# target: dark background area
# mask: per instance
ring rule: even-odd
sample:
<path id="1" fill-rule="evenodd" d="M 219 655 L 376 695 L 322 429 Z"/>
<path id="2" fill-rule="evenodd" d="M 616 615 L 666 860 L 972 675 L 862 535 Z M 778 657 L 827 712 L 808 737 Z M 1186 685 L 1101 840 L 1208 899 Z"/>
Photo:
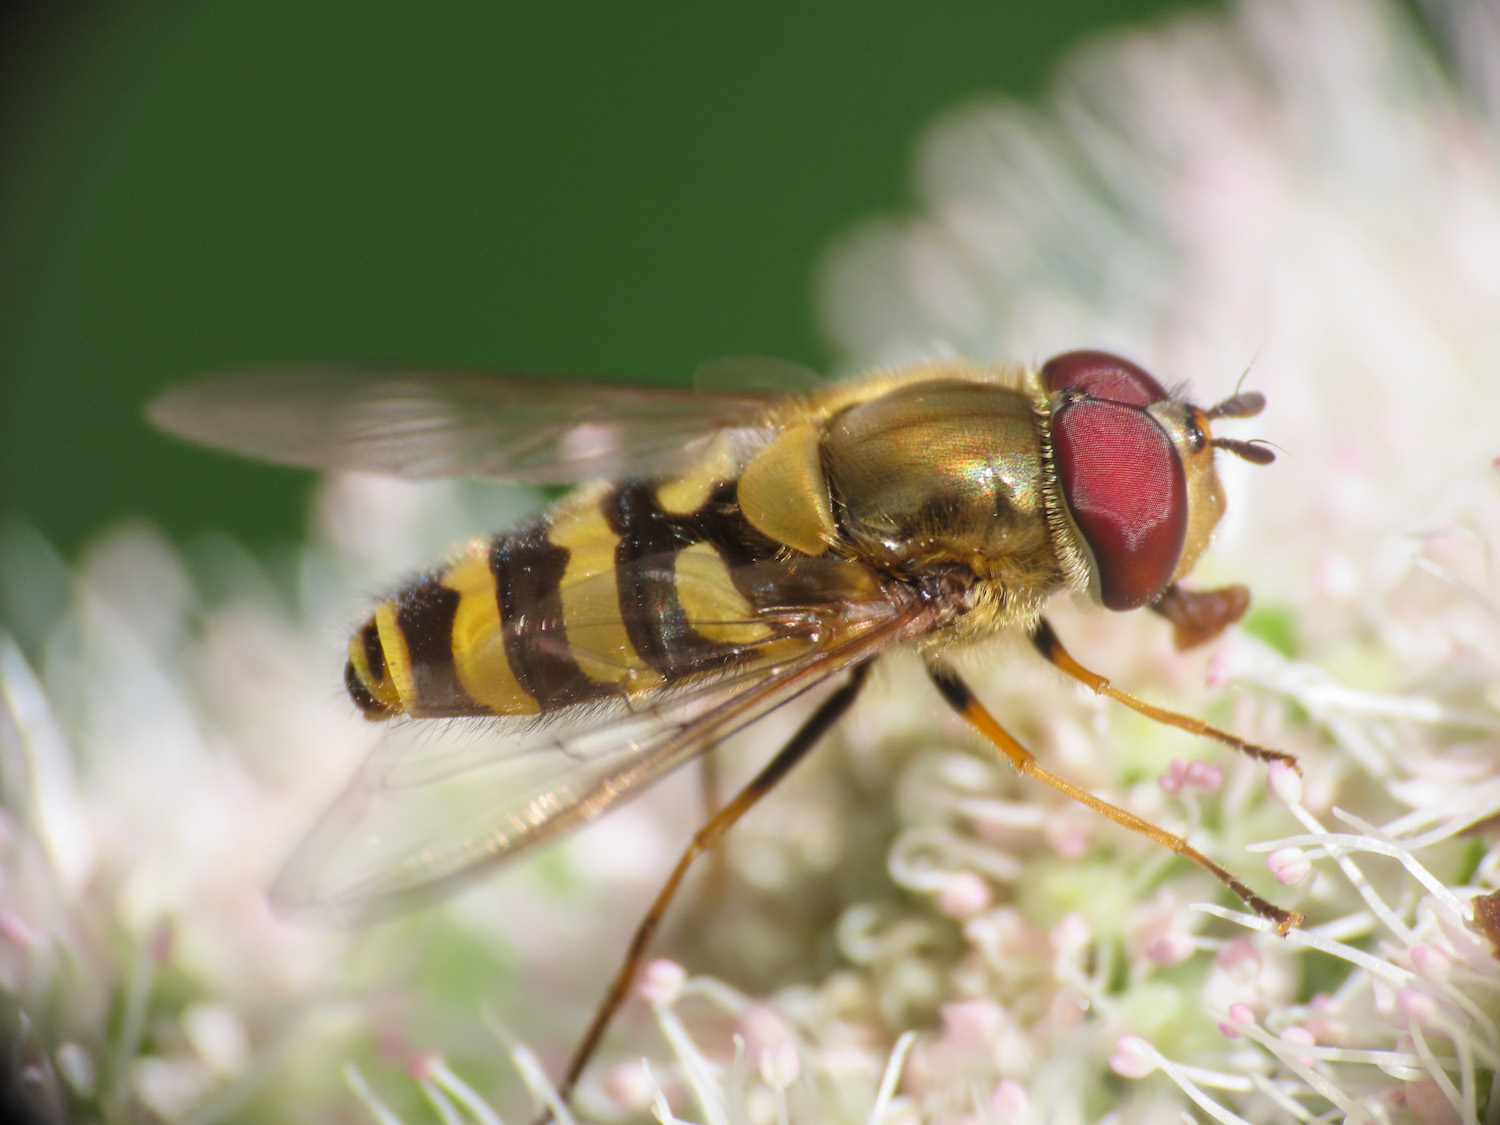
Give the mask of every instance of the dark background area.
<path id="1" fill-rule="evenodd" d="M 298 535 L 308 478 L 179 446 L 145 428 L 140 406 L 158 387 L 198 372 L 285 360 L 404 361 L 683 382 L 701 359 L 736 353 L 774 354 L 819 367 L 832 358 L 818 334 L 810 284 L 818 257 L 855 222 L 908 206 L 910 160 L 920 128 L 945 108 L 985 94 L 1038 99 L 1066 53 L 1087 36 L 1211 3 L 1180 0 L 1071 0 L 1056 3 L 527 5 L 476 0 L 334 4 L 324 0 L 56 1 L 13 10 L 0 27 L 0 515 L 25 518 L 67 551 L 116 518 L 144 512 L 178 535 L 220 526 L 259 546 Z"/>

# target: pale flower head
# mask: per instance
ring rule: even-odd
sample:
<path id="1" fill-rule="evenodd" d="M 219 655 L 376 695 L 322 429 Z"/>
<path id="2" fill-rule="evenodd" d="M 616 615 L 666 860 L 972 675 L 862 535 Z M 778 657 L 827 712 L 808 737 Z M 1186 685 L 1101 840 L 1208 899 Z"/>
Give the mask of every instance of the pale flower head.
<path id="1" fill-rule="evenodd" d="M 1042 107 L 974 103 L 933 126 L 921 146 L 912 214 L 855 229 L 824 265 L 823 310 L 849 370 L 943 354 L 1022 363 L 1081 346 L 1118 350 L 1209 403 L 1244 385 L 1267 395 L 1265 414 L 1224 428 L 1278 447 L 1273 468 L 1220 459 L 1230 511 L 1192 584 L 1249 583 L 1256 599 L 1247 621 L 1203 652 L 1174 653 L 1161 621 L 1057 607 L 1048 614 L 1075 655 L 1128 690 L 1300 756 L 1303 775 L 1267 768 L 1073 691 L 1024 644 L 1001 645 L 969 667 L 982 699 L 1052 770 L 1186 837 L 1306 922 L 1281 939 L 1196 868 L 1012 773 L 947 717 L 909 657 L 887 660 L 837 735 L 734 831 L 721 860 L 670 915 L 649 968 L 569 1110 L 552 1087 L 639 913 L 691 830 L 698 783 L 687 773 L 447 908 L 361 934 L 291 926 L 272 915 L 263 893 L 292 844 L 376 737 L 340 696 L 336 674 L 362 598 L 522 508 L 516 495 L 338 480 L 320 496 L 309 546 L 266 567 L 219 539 L 176 552 L 148 528 L 117 529 L 71 569 L 24 529 L 0 539 L 0 972 L 11 1057 L 41 1119 L 490 1121 L 527 1119 L 544 1102 L 561 1121 L 684 1117 L 708 1122 L 1079 1122 L 1480 1121 L 1500 1060 L 1500 899 L 1500 785 L 1500 471 L 1500 32 L 1492 8 L 1439 3 L 1425 40 L 1390 6 L 1365 0 L 1268 0 L 1097 42 L 1073 60 Z M 732 783 L 797 722 L 778 711 L 721 762 Z"/>
<path id="2" fill-rule="evenodd" d="M 1234 432 L 1271 441 L 1281 455 L 1272 469 L 1221 459 L 1230 511 L 1195 582 L 1247 581 L 1256 593 L 1251 618 L 1206 656 L 1215 696 L 1198 695 L 1206 658 L 1170 656 L 1146 623 L 1056 614 L 1070 646 L 1089 665 L 1303 758 L 1305 778 L 1275 770 L 1269 798 L 1262 769 L 1223 760 L 1195 769 L 1168 736 L 1099 713 L 1024 719 L 1032 673 L 1004 664 L 993 686 L 1016 723 L 1041 722 L 1050 758 L 1087 786 L 1131 795 L 1130 806 L 1215 843 L 1214 856 L 1243 870 L 1246 846 L 1269 860 L 1267 894 L 1308 917 L 1287 940 L 1240 938 L 1194 908 L 1196 873 L 1160 863 L 1103 828 L 1082 863 L 1109 861 L 1117 877 L 1069 894 L 1084 872 L 1056 875 L 1034 855 L 1021 865 L 1017 901 L 1056 899 L 1107 924 L 1138 917 L 1133 935 L 1095 931 L 1094 959 L 1124 956 L 1114 974 L 1074 982 L 1112 1055 L 1068 1058 L 1076 1104 L 1101 1113 L 1099 1066 L 1135 1077 L 1158 1069 L 1217 1120 L 1295 1120 L 1294 1104 L 1362 1119 L 1474 1120 L 1497 1060 L 1497 968 L 1489 944 L 1465 926 L 1476 890 L 1494 890 L 1500 854 L 1486 821 L 1500 808 L 1499 601 L 1492 559 L 1500 531 L 1500 162 L 1493 60 L 1500 55 L 1500 24 L 1484 5 L 1432 5 L 1437 58 L 1394 8 L 1321 2 L 1244 4 L 1230 21 L 1192 20 L 1099 43 L 1073 61 L 1042 111 L 1001 104 L 963 107 L 929 132 L 918 163 L 918 212 L 856 230 L 824 268 L 826 321 L 856 366 L 953 353 L 1007 362 L 1088 346 L 1118 350 L 1210 403 L 1232 392 L 1241 373 L 1270 407 Z M 1117 1112 L 1162 1095 L 1159 1077 L 1118 1094 Z M 1171 896 L 1147 919 L 1111 896 L 1144 902 L 1145 885 Z M 1451 956 L 1467 966 L 1462 987 L 1432 974 Z M 1079 755 L 1067 723 L 1093 725 L 1099 737 Z M 1160 778 L 1155 795 L 1130 780 L 1141 770 Z"/>

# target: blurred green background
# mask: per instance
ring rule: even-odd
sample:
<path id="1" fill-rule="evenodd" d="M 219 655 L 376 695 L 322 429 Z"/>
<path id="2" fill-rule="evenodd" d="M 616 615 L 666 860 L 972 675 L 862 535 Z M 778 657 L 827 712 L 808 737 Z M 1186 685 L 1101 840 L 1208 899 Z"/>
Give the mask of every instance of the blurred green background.
<path id="1" fill-rule="evenodd" d="M 1071 0 L 1053 3 L 528 5 L 480 1 L 333 3 L 326 0 L 40 3 L 0 31 L 0 512 L 30 520 L 66 551 L 117 517 L 144 512 L 178 535 L 220 526 L 259 546 L 299 534 L 308 478 L 179 446 L 144 427 L 140 405 L 158 387 L 197 372 L 284 360 L 406 361 L 684 381 L 703 358 L 766 352 L 821 367 L 831 358 L 818 333 L 810 286 L 819 255 L 856 221 L 909 205 L 909 161 L 921 126 L 958 101 L 996 93 L 1036 100 L 1059 61 L 1084 37 L 1182 10 L 1185 0 Z"/>

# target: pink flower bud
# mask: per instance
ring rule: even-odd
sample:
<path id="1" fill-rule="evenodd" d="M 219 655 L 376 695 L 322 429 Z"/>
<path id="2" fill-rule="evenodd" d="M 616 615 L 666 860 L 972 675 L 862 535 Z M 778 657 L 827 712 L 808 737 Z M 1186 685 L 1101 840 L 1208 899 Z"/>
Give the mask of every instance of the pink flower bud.
<path id="1" fill-rule="evenodd" d="M 1271 852 L 1267 858 L 1267 866 L 1278 882 L 1284 885 L 1295 885 L 1303 881 L 1311 871 L 1311 864 L 1303 851 L 1296 847 L 1285 847 Z"/>
<path id="2" fill-rule="evenodd" d="M 1418 944 L 1410 949 L 1410 957 L 1414 968 L 1424 976 L 1439 977 L 1446 975 L 1452 966 L 1452 959 L 1440 949 L 1426 944 Z"/>
<path id="3" fill-rule="evenodd" d="M 1438 1006 L 1433 997 L 1420 989 L 1408 987 L 1399 990 L 1396 995 L 1396 1000 L 1399 1007 L 1414 1023 L 1429 1024 L 1437 1017 Z"/>
<path id="4" fill-rule="evenodd" d="M 1220 1022 L 1217 1027 L 1226 1037 L 1234 1039 L 1242 1036 L 1244 1027 L 1251 1026 L 1256 1022 L 1253 1010 L 1247 1005 L 1243 1003 L 1236 1003 L 1231 1005 L 1227 1013 L 1229 1018 L 1228 1022 Z"/>
<path id="5" fill-rule="evenodd" d="M 967 918 L 984 910 L 992 903 L 992 894 L 988 883 L 974 872 L 962 871 L 956 873 L 944 883 L 937 895 L 937 906 L 949 917 L 960 919 Z"/>
<path id="6" fill-rule="evenodd" d="M 643 1114 L 653 1105 L 655 1091 L 641 1062 L 637 1061 L 618 1064 L 610 1068 L 603 1082 L 604 1092 L 614 1106 L 624 1113 Z"/>
<path id="7" fill-rule="evenodd" d="M 686 970 L 679 964 L 668 959 L 656 959 L 649 963 L 641 974 L 638 990 L 643 999 L 653 1005 L 670 1005 L 676 1001 L 687 978 Z"/>
<path id="8" fill-rule="evenodd" d="M 1181 758 L 1174 758 L 1169 764 L 1168 771 L 1158 779 L 1158 785 L 1163 792 L 1170 796 L 1175 796 L 1181 793 L 1185 785 L 1187 772 L 1187 765 Z"/>
<path id="9" fill-rule="evenodd" d="M 1282 1041 L 1294 1046 L 1313 1046 L 1316 1042 L 1315 1038 L 1310 1030 L 1301 1026 L 1293 1026 L 1285 1029 L 1280 1036 Z M 1312 1055 L 1298 1055 L 1296 1060 L 1304 1065 L 1311 1066 L 1314 1062 Z"/>
<path id="10" fill-rule="evenodd" d="M 794 1044 L 790 1041 L 784 1041 L 774 1046 L 764 1048 L 760 1054 L 759 1067 L 762 1079 L 771 1089 L 784 1089 L 794 1083 L 800 1074 L 800 1057 Z"/>
<path id="11" fill-rule="evenodd" d="M 1001 1125 L 1019 1125 L 1029 1118 L 1029 1100 L 1025 1087 L 1013 1080 L 1006 1079 L 1000 1081 L 992 1092 L 989 1101 L 989 1107 L 993 1115 Z"/>
<path id="12" fill-rule="evenodd" d="M 1179 964 L 1191 957 L 1195 947 L 1191 936 L 1180 931 L 1170 931 L 1151 943 L 1145 952 L 1147 958 L 1154 963 L 1162 966 Z"/>
<path id="13" fill-rule="evenodd" d="M 1087 920 L 1081 915 L 1074 913 L 1066 916 L 1053 927 L 1049 935 L 1050 943 L 1055 954 L 1060 957 L 1069 957 L 1082 950 L 1091 941 L 1091 934 Z"/>
<path id="14" fill-rule="evenodd" d="M 1286 761 L 1272 761 L 1268 767 L 1267 778 L 1269 786 L 1274 794 L 1285 803 L 1291 805 L 1300 804 L 1302 796 L 1302 778 L 1297 769 Z"/>
<path id="15" fill-rule="evenodd" d="M 414 1081 L 419 1082 L 431 1081 L 434 1073 L 441 1066 L 443 1061 L 441 1055 L 432 1051 L 420 1051 L 411 1057 L 406 1064 L 406 1071 Z"/>
<path id="16" fill-rule="evenodd" d="M 1253 982 L 1260 974 L 1263 964 L 1260 954 L 1251 941 L 1245 937 L 1237 937 L 1221 948 L 1216 957 L 1218 965 L 1236 982 L 1246 984 Z"/>
<path id="17" fill-rule="evenodd" d="M 1205 792 L 1212 792 L 1218 789 L 1223 780 L 1223 769 L 1218 765 L 1202 760 L 1195 760 L 1187 765 L 1185 776 L 1186 783 Z"/>
<path id="18" fill-rule="evenodd" d="M 1157 1067 L 1157 1054 L 1150 1044 L 1138 1036 L 1126 1035 L 1118 1041 L 1114 1052 L 1108 1061 L 1112 1070 L 1124 1077 L 1131 1078 L 1141 1078 L 1153 1072 Z"/>

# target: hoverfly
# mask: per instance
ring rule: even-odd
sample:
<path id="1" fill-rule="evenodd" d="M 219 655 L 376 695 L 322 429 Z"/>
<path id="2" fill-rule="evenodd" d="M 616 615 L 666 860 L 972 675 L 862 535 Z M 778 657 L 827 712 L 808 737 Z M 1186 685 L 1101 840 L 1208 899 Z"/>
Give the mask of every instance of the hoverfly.
<path id="1" fill-rule="evenodd" d="M 1141 713 L 1267 762 L 1296 760 L 1123 693 L 1069 655 L 1041 613 L 1051 596 L 1070 590 L 1118 612 L 1148 606 L 1172 620 L 1181 646 L 1211 638 L 1246 610 L 1245 587 L 1191 593 L 1177 584 L 1199 558 L 1225 506 L 1213 459 L 1219 449 L 1262 465 L 1273 458 L 1264 446 L 1211 435 L 1211 423 L 1259 414 L 1264 396 L 1239 392 L 1207 410 L 1172 395 L 1137 364 L 1099 351 L 1071 351 L 1032 369 L 1004 370 L 945 359 L 788 394 L 781 388 L 710 393 L 472 374 L 296 370 L 220 375 L 166 392 L 149 411 L 159 426 L 194 441 L 285 464 L 422 478 L 467 474 L 578 486 L 540 520 L 468 546 L 379 605 L 351 639 L 344 680 L 353 703 L 371 720 L 493 716 L 505 729 L 492 746 L 449 751 L 378 748 L 281 878 L 279 898 L 343 917 L 370 917 L 409 905 L 589 820 L 788 700 L 828 681 L 840 681 L 754 779 L 700 828 L 645 917 L 558 1090 L 566 1099 L 632 984 L 652 933 L 691 864 L 793 767 L 855 700 L 874 658 L 900 645 L 917 649 L 939 694 L 1016 768 L 1203 866 L 1283 934 L 1301 918 L 1267 902 L 1187 842 L 1052 775 L 990 715 L 948 663 L 949 652 L 1003 632 L 1021 632 L 1059 670 Z M 426 800 L 441 823 L 412 830 L 401 819 Z"/>

